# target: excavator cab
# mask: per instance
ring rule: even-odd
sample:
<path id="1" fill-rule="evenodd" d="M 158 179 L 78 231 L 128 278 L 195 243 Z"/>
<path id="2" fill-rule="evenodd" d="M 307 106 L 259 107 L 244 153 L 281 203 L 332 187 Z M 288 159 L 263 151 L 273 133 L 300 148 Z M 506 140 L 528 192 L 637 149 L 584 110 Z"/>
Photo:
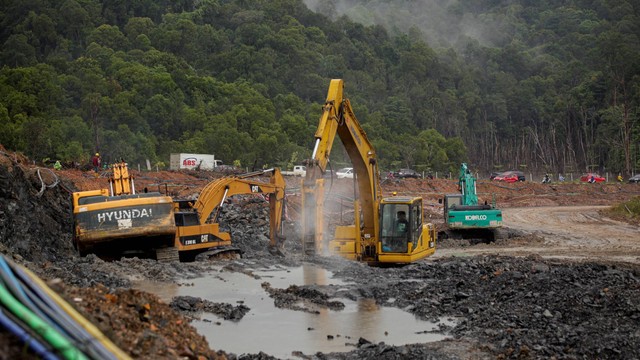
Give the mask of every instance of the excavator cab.
<path id="1" fill-rule="evenodd" d="M 421 197 L 395 196 L 382 199 L 380 203 L 379 220 L 380 227 L 379 234 L 378 263 L 395 263 L 406 264 L 431 254 L 435 251 L 435 227 L 429 223 L 424 223 L 423 212 L 423 201 Z"/>
<path id="2" fill-rule="evenodd" d="M 407 251 L 408 247 L 408 243 L 416 241 L 416 234 L 414 230 L 420 228 L 412 224 L 412 219 L 414 223 L 416 219 L 415 211 L 415 207 L 410 210 L 409 204 L 402 204 L 391 203 L 381 205 L 380 220 L 381 227 L 380 230 L 381 248 L 382 252 L 389 252 L 402 253 Z"/>

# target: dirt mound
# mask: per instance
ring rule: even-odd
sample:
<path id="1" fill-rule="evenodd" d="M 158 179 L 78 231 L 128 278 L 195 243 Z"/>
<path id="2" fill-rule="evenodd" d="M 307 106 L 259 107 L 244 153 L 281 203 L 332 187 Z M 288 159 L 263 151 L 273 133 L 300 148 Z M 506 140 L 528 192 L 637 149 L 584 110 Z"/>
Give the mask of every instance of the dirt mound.
<path id="1" fill-rule="evenodd" d="M 49 169 L 29 166 L 27 159 L 0 151 L 0 251 L 35 262 L 55 261 L 73 256 L 74 252 L 71 241 L 71 215 L 69 183 L 66 179 L 58 177 L 55 173 Z"/>

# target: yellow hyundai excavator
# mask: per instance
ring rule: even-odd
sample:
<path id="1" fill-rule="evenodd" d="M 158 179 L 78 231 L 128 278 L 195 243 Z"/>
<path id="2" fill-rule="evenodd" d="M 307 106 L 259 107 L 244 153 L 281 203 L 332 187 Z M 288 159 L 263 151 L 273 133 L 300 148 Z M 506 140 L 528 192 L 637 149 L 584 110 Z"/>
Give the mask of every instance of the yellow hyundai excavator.
<path id="1" fill-rule="evenodd" d="M 282 234 L 282 219 L 284 212 L 285 181 L 278 169 L 269 169 L 235 176 L 216 179 L 205 186 L 196 200 L 175 200 L 158 192 L 136 193 L 134 179 L 129 173 L 125 162 L 112 165 L 112 175 L 109 180 L 109 189 L 76 192 L 72 194 L 74 223 L 73 242 L 81 256 L 92 252 L 106 258 L 118 258 L 129 253 L 149 257 L 154 257 L 159 261 L 192 261 L 197 254 L 212 255 L 224 252 L 238 253 L 238 249 L 233 247 L 229 233 L 220 231 L 217 219 L 221 208 L 228 197 L 238 194 L 263 194 L 269 196 L 270 210 L 270 250 L 280 251 L 284 238 Z M 269 183 L 254 180 L 253 177 L 271 174 Z M 217 209 L 212 219 L 212 212 Z"/>
<path id="2" fill-rule="evenodd" d="M 382 197 L 379 172 L 375 150 L 354 114 L 349 100 L 343 97 L 344 82 L 340 79 L 332 79 L 330 85 L 327 97 L 315 136 L 315 143 L 311 159 L 306 160 L 307 170 L 302 186 L 302 231 L 304 252 L 308 255 L 323 254 L 325 250 L 354 260 L 367 262 L 371 265 L 390 264 L 407 264 L 424 258 L 435 253 L 436 231 L 433 224 L 424 222 L 422 197 L 398 196 Z M 353 181 L 355 190 L 354 203 L 355 224 L 346 226 L 337 226 L 333 237 L 326 241 L 323 220 L 324 194 L 324 174 L 328 165 L 330 153 L 336 136 L 340 139 L 352 163 L 355 174 Z"/>
<path id="3" fill-rule="evenodd" d="M 180 254 L 180 259 L 184 261 L 192 260 L 196 255 L 202 253 L 206 256 L 213 256 L 222 252 L 239 253 L 239 249 L 232 246 L 231 238 L 229 233 L 220 231 L 217 220 L 226 199 L 236 194 L 263 194 L 268 195 L 270 210 L 270 237 L 269 250 L 279 252 L 285 238 L 282 234 L 282 218 L 284 214 L 285 188 L 286 184 L 279 169 L 273 168 L 215 180 L 206 185 L 195 201 L 184 200 L 175 202 L 176 206 L 175 216 L 177 228 L 175 239 L 175 247 Z M 271 174 L 270 183 L 260 182 L 250 178 L 267 174 Z"/>
<path id="4" fill-rule="evenodd" d="M 109 189 L 105 189 L 75 192 L 72 195 L 72 206 L 74 222 L 73 243 L 81 256 L 92 252 L 107 257 L 119 257 L 128 253 L 147 253 L 146 256 L 154 256 L 153 252 L 158 249 L 173 247 L 175 234 L 177 230 L 174 219 L 174 206 L 172 198 L 158 192 L 142 193 L 136 193 L 134 178 L 129 173 L 126 163 L 122 162 L 111 165 L 111 176 L 109 180 Z"/>

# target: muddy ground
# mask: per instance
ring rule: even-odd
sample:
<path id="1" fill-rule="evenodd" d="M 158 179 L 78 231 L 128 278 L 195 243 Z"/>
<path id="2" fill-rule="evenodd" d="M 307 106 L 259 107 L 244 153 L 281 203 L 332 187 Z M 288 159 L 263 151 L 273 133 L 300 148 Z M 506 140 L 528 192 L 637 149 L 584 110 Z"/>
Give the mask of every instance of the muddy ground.
<path id="1" fill-rule="evenodd" d="M 70 170 L 56 172 L 36 166 L 17 154 L 0 151 L 0 252 L 37 273 L 133 358 L 148 359 L 270 359 L 268 354 L 235 354 L 211 347 L 189 322 L 203 312 L 240 322 L 248 309 L 241 304 L 214 303 L 206 299 L 179 297 L 166 304 L 153 295 L 132 289 L 134 280 L 175 281 L 197 277 L 216 266 L 250 275 L 257 269 L 272 265 L 297 266 L 307 261 L 332 270 L 335 277 L 350 281 L 339 289 L 323 286 L 294 286 L 276 289 L 265 280 L 264 291 L 278 306 L 297 311 L 310 311 L 299 303 L 311 303 L 339 313 L 342 299 L 374 299 L 377 304 L 398 307 L 420 318 L 437 322 L 442 316 L 458 320 L 454 326 L 439 326 L 449 339 L 433 343 L 392 346 L 353 338 L 353 350 L 345 353 L 292 353 L 290 358 L 333 359 L 369 358 L 394 359 L 567 359 L 590 358 L 635 359 L 640 357 L 640 228 L 603 217 L 601 209 L 640 194 L 640 186 L 633 184 L 499 184 L 480 180 L 478 187 L 482 200 L 495 200 L 504 210 L 507 237 L 491 244 L 449 240 L 439 241 L 435 256 L 401 268 L 379 268 L 331 257 L 303 258 L 296 229 L 299 210 L 296 192 L 300 179 L 289 179 L 287 237 L 284 258 L 268 253 L 268 211 L 266 201 L 248 197 L 233 198 L 221 217 L 221 226 L 230 231 L 236 245 L 245 252 L 241 260 L 162 264 L 150 259 L 126 258 L 108 263 L 93 255 L 79 258 L 71 245 L 70 191 L 106 187 L 106 175 Z M 442 224 L 438 198 L 445 193 L 456 193 L 455 182 L 441 179 L 425 180 L 406 179 L 383 183 L 384 192 L 424 196 L 426 210 L 434 223 Z M 138 188 L 164 186 L 176 197 L 196 197 L 203 185 L 219 174 L 171 172 L 135 173 Z M 0 329 L 0 359 L 33 358 L 10 334 Z M 349 200 L 335 200 L 328 212 L 330 224 L 349 221 Z M 333 182 L 330 199 L 348 199 L 352 186 L 348 180 Z"/>

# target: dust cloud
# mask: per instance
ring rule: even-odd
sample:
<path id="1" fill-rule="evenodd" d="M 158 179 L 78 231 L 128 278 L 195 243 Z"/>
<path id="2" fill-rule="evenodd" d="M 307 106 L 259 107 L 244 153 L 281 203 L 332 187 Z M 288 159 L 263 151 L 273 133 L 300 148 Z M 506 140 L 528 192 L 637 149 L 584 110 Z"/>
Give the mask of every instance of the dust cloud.
<path id="1" fill-rule="evenodd" d="M 426 0 L 418 1 L 401 2 L 342 0 L 331 1 L 321 0 L 303 0 L 308 8 L 315 12 L 324 14 L 334 20 L 341 16 L 346 16 L 353 21 L 366 26 L 380 25 L 393 35 L 402 33 L 421 38 L 433 47 L 461 47 L 473 40 L 482 46 L 498 46 L 510 40 L 508 36 L 514 32 L 508 30 L 508 24 L 504 23 L 505 14 L 487 13 L 472 13 L 457 1 L 430 1 Z M 507 7 L 502 9 L 513 16 L 519 9 Z"/>

